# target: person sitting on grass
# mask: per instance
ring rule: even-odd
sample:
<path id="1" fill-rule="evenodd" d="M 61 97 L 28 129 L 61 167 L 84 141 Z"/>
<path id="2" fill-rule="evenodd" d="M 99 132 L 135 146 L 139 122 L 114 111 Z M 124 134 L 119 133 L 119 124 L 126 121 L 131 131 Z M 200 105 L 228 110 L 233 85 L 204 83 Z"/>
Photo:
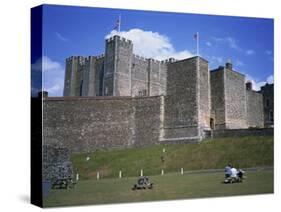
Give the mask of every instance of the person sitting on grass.
<path id="1" fill-rule="evenodd" d="M 241 169 L 239 169 L 237 173 L 237 176 L 241 179 L 243 179 L 243 176 L 245 172 Z"/>
<path id="2" fill-rule="evenodd" d="M 225 178 L 227 178 L 231 176 L 232 175 L 232 171 L 231 170 L 232 166 L 233 165 L 229 164 L 225 167 Z"/>
<path id="3" fill-rule="evenodd" d="M 238 173 L 236 168 L 232 167 L 231 170 L 231 177 L 233 178 L 237 178 L 237 173 Z"/>

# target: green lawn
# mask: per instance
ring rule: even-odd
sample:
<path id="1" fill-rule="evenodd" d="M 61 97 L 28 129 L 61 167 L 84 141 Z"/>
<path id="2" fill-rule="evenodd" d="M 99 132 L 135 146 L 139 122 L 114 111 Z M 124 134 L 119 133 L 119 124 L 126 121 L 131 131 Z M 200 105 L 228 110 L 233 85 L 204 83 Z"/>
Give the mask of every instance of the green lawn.
<path id="1" fill-rule="evenodd" d="M 136 181 L 136 177 L 108 179 L 92 180 L 80 180 L 75 189 L 70 189 L 52 190 L 47 198 L 44 199 L 44 207 L 64 206 L 75 205 L 95 204 L 116 203 L 146 201 L 166 200 L 192 198 L 215 197 L 222 196 L 241 195 L 258 194 L 273 193 L 273 171 L 259 171 L 255 172 L 247 172 L 247 178 L 243 183 L 229 184 L 223 184 L 223 173 L 187 174 L 181 175 L 178 173 L 169 174 L 162 176 L 161 175 L 151 176 L 150 179 L 155 185 L 154 189 L 150 190 L 142 190 L 132 191 L 131 188 Z"/>
<path id="2" fill-rule="evenodd" d="M 98 151 L 86 154 L 76 154 L 72 155 L 71 159 L 73 163 L 75 173 L 79 173 L 80 179 L 85 180 L 95 179 L 98 171 L 100 174 L 101 178 L 116 178 L 121 169 L 124 177 L 138 176 L 142 168 L 145 175 L 156 175 L 160 174 L 162 169 L 167 173 L 179 172 L 182 167 L 186 170 L 215 169 L 224 168 L 226 164 L 230 162 L 236 167 L 246 168 L 246 167 L 269 166 L 273 166 L 273 136 L 260 136 L 258 137 L 226 138 L 206 140 L 199 144 L 158 145 L 144 148 L 136 148 L 121 150 Z M 165 161 L 162 162 L 161 157 L 163 154 Z M 90 156 L 90 160 L 86 161 L 86 156 Z M 164 147 L 166 152 L 162 153 Z"/>

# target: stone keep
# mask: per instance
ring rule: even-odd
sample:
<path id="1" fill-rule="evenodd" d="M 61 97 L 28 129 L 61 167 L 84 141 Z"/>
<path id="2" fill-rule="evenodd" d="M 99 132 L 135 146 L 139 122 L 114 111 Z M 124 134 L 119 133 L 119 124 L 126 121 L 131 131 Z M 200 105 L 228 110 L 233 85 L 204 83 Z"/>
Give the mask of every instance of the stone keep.
<path id="1" fill-rule="evenodd" d="M 66 67 L 64 97 L 43 97 L 43 139 L 45 144 L 65 146 L 72 152 L 88 152 L 96 149 L 111 148 L 120 148 L 145 146 L 154 144 L 173 143 L 198 142 L 210 135 L 212 130 L 259 128 L 264 127 L 264 111 L 269 111 L 271 103 L 267 99 L 274 99 L 268 94 L 270 89 L 265 88 L 260 92 L 253 91 L 250 84 L 245 85 L 245 75 L 234 70 L 230 62 L 209 72 L 208 61 L 200 57 L 193 57 L 181 60 L 170 59 L 163 61 L 159 61 L 149 58 L 144 58 L 133 54 L 133 42 L 118 36 L 113 36 L 105 41 L 105 55 L 84 57 L 80 56 L 73 56 L 66 59 Z M 264 105 L 266 100 L 269 109 L 265 110 Z M 265 99 L 265 95 L 270 96 Z"/>
<path id="2" fill-rule="evenodd" d="M 166 80 L 167 62 L 172 61 L 172 59 L 165 61 L 160 61 L 149 58 L 144 58 L 137 55 L 133 54 L 133 45 L 132 41 L 126 39 L 116 35 L 105 40 L 105 54 L 100 56 L 90 56 L 86 57 L 80 56 L 72 56 L 66 59 L 66 69 L 64 91 L 64 96 L 153 96 L 165 94 L 166 90 Z"/>

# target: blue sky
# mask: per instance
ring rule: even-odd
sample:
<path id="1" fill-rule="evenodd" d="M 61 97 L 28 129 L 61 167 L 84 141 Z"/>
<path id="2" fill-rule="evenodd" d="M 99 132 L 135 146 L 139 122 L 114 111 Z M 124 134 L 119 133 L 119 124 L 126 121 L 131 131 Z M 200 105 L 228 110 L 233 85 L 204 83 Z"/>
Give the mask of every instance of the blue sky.
<path id="1" fill-rule="evenodd" d="M 134 41 L 134 52 L 142 56 L 163 59 L 170 57 L 181 59 L 192 56 L 196 53 L 196 43 L 192 36 L 199 31 L 200 43 L 200 55 L 209 61 L 210 70 L 220 65 L 224 65 L 229 59 L 232 61 L 234 69 L 245 74 L 248 80 L 252 80 L 256 89 L 267 82 L 273 82 L 273 20 L 269 19 L 203 15 L 180 13 L 170 13 L 146 11 L 128 10 L 107 9 L 84 7 L 57 6 L 45 5 L 43 12 L 43 58 L 33 61 L 33 68 L 43 59 L 43 79 L 44 89 L 48 90 L 51 96 L 58 96 L 62 95 L 64 75 L 65 58 L 74 55 L 99 55 L 104 53 L 105 38 L 116 33 L 113 29 L 120 13 L 121 15 L 121 35 Z"/>

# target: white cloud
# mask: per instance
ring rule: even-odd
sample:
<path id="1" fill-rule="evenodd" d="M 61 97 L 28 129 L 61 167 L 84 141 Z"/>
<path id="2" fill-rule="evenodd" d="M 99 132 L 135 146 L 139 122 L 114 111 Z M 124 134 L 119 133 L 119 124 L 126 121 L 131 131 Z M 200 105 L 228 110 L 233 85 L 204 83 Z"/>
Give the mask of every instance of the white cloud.
<path id="1" fill-rule="evenodd" d="M 135 28 L 136 29 L 131 29 L 128 31 L 122 31 L 118 33 L 120 36 L 128 39 L 132 41 L 134 46 L 134 53 L 141 56 L 149 58 L 155 58 L 153 59 L 163 60 L 172 57 L 176 59 L 183 59 L 188 58 L 194 56 L 188 50 L 178 51 L 177 52 L 170 40 L 167 36 L 157 33 L 159 32 L 145 31 L 141 29 Z M 104 37 L 108 38 L 112 36 L 117 34 L 118 31 L 114 30 Z"/>
<path id="2" fill-rule="evenodd" d="M 62 68 L 60 63 L 53 61 L 49 58 L 45 56 L 43 56 L 43 57 L 39 59 L 34 63 L 32 65 L 32 70 L 35 71 L 43 71 L 41 72 L 51 71 L 55 69 L 60 69 Z"/>
<path id="3" fill-rule="evenodd" d="M 268 81 L 266 82 L 270 84 L 274 83 L 274 77 L 275 76 L 271 75 L 269 76 L 268 76 L 266 81 Z"/>
<path id="4" fill-rule="evenodd" d="M 61 86 L 58 84 L 54 84 L 53 86 L 48 88 L 48 92 L 51 93 L 55 93 L 61 90 Z"/>
<path id="5" fill-rule="evenodd" d="M 231 37 L 227 37 L 226 40 L 228 43 L 230 48 L 237 50 L 241 50 L 242 49 L 238 46 L 237 41 L 237 40 Z"/>
<path id="6" fill-rule="evenodd" d="M 272 51 L 268 50 L 267 51 L 266 49 L 265 54 L 270 55 L 272 55 Z"/>
<path id="7" fill-rule="evenodd" d="M 223 58 L 218 56 L 210 56 L 208 59 L 211 61 L 209 62 L 215 65 L 222 65 L 223 61 Z"/>
<path id="8" fill-rule="evenodd" d="M 231 37 L 221 37 L 223 38 L 217 37 L 212 37 L 212 40 L 217 43 L 224 44 L 228 45 L 228 47 L 234 49 L 238 51 L 241 51 L 241 49 L 238 44 L 238 42 L 235 38 Z"/>
<path id="9" fill-rule="evenodd" d="M 253 90 L 259 91 L 261 87 L 265 85 L 267 83 L 272 84 L 274 81 L 274 76 L 272 75 L 268 76 L 266 80 L 264 81 L 259 81 L 255 79 L 251 76 L 247 74 L 246 75 L 246 79 L 247 81 L 251 81 L 252 83 Z"/>
<path id="10" fill-rule="evenodd" d="M 212 43 L 208 41 L 207 40 L 206 45 L 209 47 L 213 46 L 212 45 Z"/>
<path id="11" fill-rule="evenodd" d="M 53 60 L 46 56 L 43 56 L 43 57 L 39 59 L 34 63 L 31 65 L 32 69 L 32 71 L 39 72 L 37 71 L 42 71 L 42 77 L 43 90 L 47 91 L 49 92 L 49 96 L 62 96 L 63 92 L 64 80 L 64 69 L 62 65 L 58 62 Z M 42 70 L 41 69 L 42 66 Z"/>
<path id="12" fill-rule="evenodd" d="M 252 55 L 256 53 L 254 50 L 248 49 L 250 50 L 246 50 L 246 55 Z"/>
<path id="13" fill-rule="evenodd" d="M 65 37 L 61 34 L 57 32 L 55 32 L 55 34 L 58 40 L 59 39 L 61 41 L 65 42 L 69 41 L 69 39 Z"/>

